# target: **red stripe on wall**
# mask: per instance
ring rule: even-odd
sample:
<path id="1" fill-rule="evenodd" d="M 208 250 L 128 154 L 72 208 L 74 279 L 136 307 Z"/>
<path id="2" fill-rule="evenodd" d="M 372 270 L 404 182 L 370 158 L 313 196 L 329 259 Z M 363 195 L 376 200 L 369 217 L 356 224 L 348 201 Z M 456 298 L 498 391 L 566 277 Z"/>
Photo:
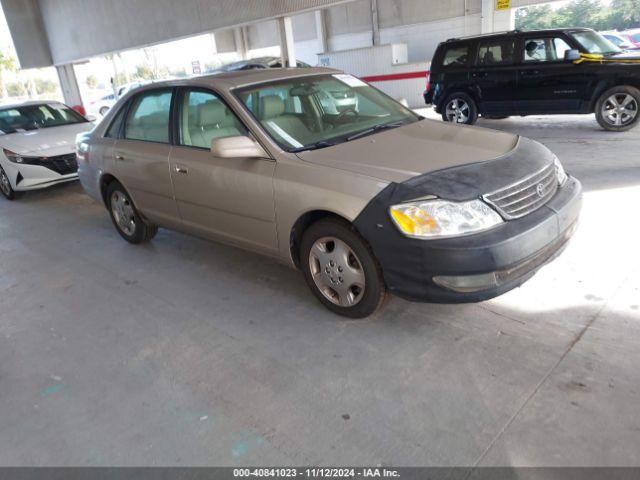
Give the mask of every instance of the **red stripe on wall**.
<path id="1" fill-rule="evenodd" d="M 360 77 L 361 80 L 368 82 L 376 82 L 396 80 L 400 80 L 418 78 L 425 78 L 429 71 L 421 71 L 419 72 L 411 72 L 391 74 L 366 76 Z"/>

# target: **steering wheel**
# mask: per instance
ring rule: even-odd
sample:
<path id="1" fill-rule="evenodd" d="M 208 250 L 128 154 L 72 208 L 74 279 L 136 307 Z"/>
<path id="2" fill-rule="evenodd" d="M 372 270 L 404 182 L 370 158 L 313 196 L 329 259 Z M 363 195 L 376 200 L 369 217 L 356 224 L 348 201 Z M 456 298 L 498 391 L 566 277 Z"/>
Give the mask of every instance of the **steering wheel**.
<path id="1" fill-rule="evenodd" d="M 348 106 L 338 114 L 338 115 L 335 119 L 334 123 L 336 123 L 340 121 L 346 114 L 352 112 L 355 116 L 359 116 L 359 114 L 355 108 L 354 106 Z"/>

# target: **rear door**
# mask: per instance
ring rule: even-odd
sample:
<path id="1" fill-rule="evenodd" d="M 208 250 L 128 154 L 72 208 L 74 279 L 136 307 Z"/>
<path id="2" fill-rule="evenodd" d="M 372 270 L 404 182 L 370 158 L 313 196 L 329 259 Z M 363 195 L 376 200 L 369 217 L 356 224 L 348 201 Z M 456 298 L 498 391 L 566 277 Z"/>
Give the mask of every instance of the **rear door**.
<path id="1" fill-rule="evenodd" d="M 277 250 L 273 177 L 275 169 L 275 160 L 264 158 L 216 158 L 211 151 L 212 142 L 225 137 L 249 135 L 248 129 L 219 95 L 207 88 L 180 88 L 176 106 L 176 144 L 170 156 L 171 174 L 175 192 L 175 197 L 184 226 L 195 233 L 270 253 Z"/>
<path id="2" fill-rule="evenodd" d="M 169 158 L 172 147 L 170 141 L 170 118 L 173 89 L 165 89 L 146 90 L 138 94 L 131 100 L 125 121 L 122 137 L 114 149 L 114 170 L 116 176 L 131 195 L 138 209 L 153 222 L 169 226 L 179 224 L 179 216 L 173 196 L 173 191 L 169 169 Z"/>
<path id="3" fill-rule="evenodd" d="M 514 62 L 516 45 L 514 38 L 505 36 L 493 38 L 481 39 L 478 44 L 474 67 L 471 74 L 471 80 L 475 89 L 480 113 L 499 114 L 509 114 L 514 110 L 517 85 L 517 67 Z"/>
<path id="4" fill-rule="evenodd" d="M 564 61 L 565 52 L 573 48 L 570 39 L 561 34 L 550 34 L 546 35 L 538 33 L 523 36 L 519 45 L 519 62 L 516 106 L 518 113 L 528 114 L 561 113 L 580 112 L 582 105 L 582 100 L 591 81 L 590 76 L 586 75 L 585 64 L 576 65 L 571 61 Z"/>

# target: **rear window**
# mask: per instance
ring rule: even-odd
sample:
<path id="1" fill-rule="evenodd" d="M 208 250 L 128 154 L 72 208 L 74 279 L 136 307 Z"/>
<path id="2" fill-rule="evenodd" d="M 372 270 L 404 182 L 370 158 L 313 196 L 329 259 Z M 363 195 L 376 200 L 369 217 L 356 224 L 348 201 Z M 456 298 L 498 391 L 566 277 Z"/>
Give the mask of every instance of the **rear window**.
<path id="1" fill-rule="evenodd" d="M 494 39 L 480 43 L 478 51 L 477 64 L 481 66 L 503 65 L 513 63 L 514 57 L 514 41 L 507 39 Z"/>
<path id="2" fill-rule="evenodd" d="M 469 45 L 459 46 L 451 46 L 446 48 L 444 55 L 442 63 L 443 67 L 464 66 L 466 65 L 469 57 Z"/>

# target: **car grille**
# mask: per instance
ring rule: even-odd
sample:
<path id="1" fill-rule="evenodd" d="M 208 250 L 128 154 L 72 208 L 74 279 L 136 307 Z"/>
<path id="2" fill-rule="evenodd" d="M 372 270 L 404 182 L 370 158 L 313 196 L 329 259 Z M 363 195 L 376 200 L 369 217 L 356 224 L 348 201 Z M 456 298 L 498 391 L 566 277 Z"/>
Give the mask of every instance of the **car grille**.
<path id="1" fill-rule="evenodd" d="M 41 165 L 46 167 L 52 170 L 61 175 L 66 175 L 76 173 L 78 169 L 78 166 L 75 153 L 63 155 L 50 157 L 43 161 Z"/>
<path id="2" fill-rule="evenodd" d="M 558 183 L 556 170 L 554 164 L 552 163 L 540 171 L 514 184 L 484 196 L 483 199 L 496 208 L 503 217 L 508 220 L 522 217 L 534 211 L 545 204 L 553 197 L 558 188 Z"/>

